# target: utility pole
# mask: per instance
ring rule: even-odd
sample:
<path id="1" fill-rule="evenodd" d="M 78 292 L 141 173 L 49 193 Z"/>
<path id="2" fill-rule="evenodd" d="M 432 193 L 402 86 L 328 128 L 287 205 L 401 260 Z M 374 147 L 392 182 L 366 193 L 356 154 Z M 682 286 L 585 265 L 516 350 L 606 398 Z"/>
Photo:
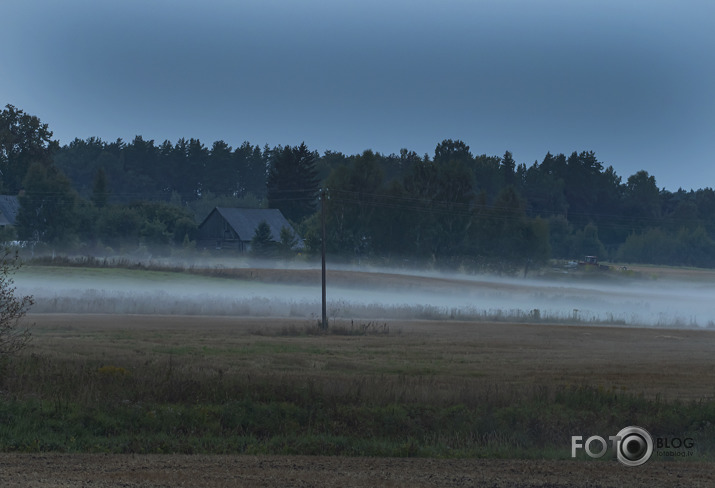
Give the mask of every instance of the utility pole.
<path id="1" fill-rule="evenodd" d="M 321 224 L 322 232 L 321 247 L 322 269 L 322 329 L 327 332 L 328 326 L 326 308 L 326 238 L 325 215 L 325 209 L 326 189 L 320 189 L 321 213 Z"/>

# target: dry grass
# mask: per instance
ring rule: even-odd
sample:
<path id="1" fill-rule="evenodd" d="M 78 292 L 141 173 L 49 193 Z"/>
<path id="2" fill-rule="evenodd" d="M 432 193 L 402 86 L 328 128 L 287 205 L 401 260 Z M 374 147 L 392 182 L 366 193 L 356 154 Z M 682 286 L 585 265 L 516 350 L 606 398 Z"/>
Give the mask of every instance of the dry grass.
<path id="1" fill-rule="evenodd" d="M 316 334 L 312 322 L 287 319 L 114 315 L 36 315 L 35 338 L 30 348 L 7 366 L 0 384 L 0 439 L 3 450 L 33 452 L 52 451 L 73 452 L 315 454 L 446 457 L 568 457 L 568 436 L 583 432 L 618 432 L 624 422 L 648 426 L 657 435 L 691 435 L 705 457 L 715 451 L 711 436 L 715 422 L 712 357 L 715 350 L 713 330 L 668 330 L 498 323 L 408 321 L 369 325 L 365 335 L 360 324 L 338 323 L 339 334 Z"/>
<path id="2" fill-rule="evenodd" d="M 327 384 L 368 384 L 397 378 L 415 383 L 415 395 L 434 394 L 436 390 L 446 397 L 487 389 L 518 389 L 535 385 L 561 386 L 588 385 L 674 399 L 694 399 L 714 396 L 715 368 L 711 362 L 715 351 L 715 332 L 710 330 L 668 330 L 525 324 L 416 321 L 390 321 L 388 334 L 360 335 L 295 335 L 312 322 L 292 319 L 263 319 L 216 317 L 81 315 L 34 315 L 34 341 L 27 353 L 71 361 L 91 361 L 129 369 L 166 364 L 170 357 L 177 366 L 201 378 L 219 374 L 239 374 L 246 377 L 295 376 Z"/>

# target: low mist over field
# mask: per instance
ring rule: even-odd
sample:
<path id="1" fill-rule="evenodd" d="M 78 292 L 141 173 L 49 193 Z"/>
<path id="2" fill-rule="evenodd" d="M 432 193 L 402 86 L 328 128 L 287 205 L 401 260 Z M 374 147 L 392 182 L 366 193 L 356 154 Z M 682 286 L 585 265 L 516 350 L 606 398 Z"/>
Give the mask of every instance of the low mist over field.
<path id="1" fill-rule="evenodd" d="M 328 318 L 355 319 L 440 319 L 578 322 L 623 325 L 674 327 L 706 327 L 715 324 L 714 285 L 708 282 L 640 279 L 611 281 L 511 279 L 488 276 L 407 272 L 369 272 L 343 269 L 328 271 Z M 319 271 L 314 269 L 269 270 L 263 269 L 243 270 L 234 277 L 201 275 L 192 273 L 118 269 L 27 267 L 15 277 L 18 293 L 35 295 L 36 303 L 31 313 L 96 313 L 259 316 L 316 318 L 320 317 L 320 286 Z"/>

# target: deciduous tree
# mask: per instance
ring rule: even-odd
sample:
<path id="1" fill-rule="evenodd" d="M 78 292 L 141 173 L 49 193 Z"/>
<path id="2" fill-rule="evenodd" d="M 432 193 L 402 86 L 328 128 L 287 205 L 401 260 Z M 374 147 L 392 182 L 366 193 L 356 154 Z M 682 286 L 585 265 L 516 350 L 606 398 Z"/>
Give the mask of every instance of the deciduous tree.
<path id="1" fill-rule="evenodd" d="M 30 115 L 8 104 L 0 114 L 0 190 L 6 194 L 17 194 L 22 187 L 23 181 L 32 163 L 47 165 L 52 162 L 52 155 L 59 147 L 58 143 L 52 140 L 52 134 L 47 125 L 40 122 L 39 118 Z"/>
<path id="2" fill-rule="evenodd" d="M 29 169 L 23 183 L 25 193 L 19 197 L 20 207 L 17 218 L 18 237 L 23 240 L 40 241 L 50 244 L 66 244 L 74 237 L 77 223 L 76 209 L 78 198 L 76 191 L 72 188 L 70 180 L 57 168 L 53 165 L 45 165 L 35 162 Z"/>
<path id="3" fill-rule="evenodd" d="M 20 268 L 20 261 L 17 253 L 6 248 L 0 252 L 0 367 L 8 356 L 24 348 L 28 343 L 31 337 L 29 327 L 25 326 L 22 321 L 30 306 L 34 305 L 34 299 L 31 295 L 23 296 L 17 296 L 12 275 Z"/>

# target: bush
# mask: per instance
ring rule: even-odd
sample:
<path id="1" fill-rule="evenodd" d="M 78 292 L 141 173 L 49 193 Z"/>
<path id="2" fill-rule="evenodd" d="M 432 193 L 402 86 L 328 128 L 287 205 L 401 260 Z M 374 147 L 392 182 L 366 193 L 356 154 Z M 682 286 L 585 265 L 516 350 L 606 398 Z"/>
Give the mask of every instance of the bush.
<path id="1" fill-rule="evenodd" d="M 34 302 L 33 296 L 16 297 L 16 290 L 12 276 L 20 267 L 19 258 L 17 251 L 13 252 L 6 248 L 0 255 L 0 361 L 25 347 L 30 339 L 30 330 L 20 323 L 27 311 Z"/>

